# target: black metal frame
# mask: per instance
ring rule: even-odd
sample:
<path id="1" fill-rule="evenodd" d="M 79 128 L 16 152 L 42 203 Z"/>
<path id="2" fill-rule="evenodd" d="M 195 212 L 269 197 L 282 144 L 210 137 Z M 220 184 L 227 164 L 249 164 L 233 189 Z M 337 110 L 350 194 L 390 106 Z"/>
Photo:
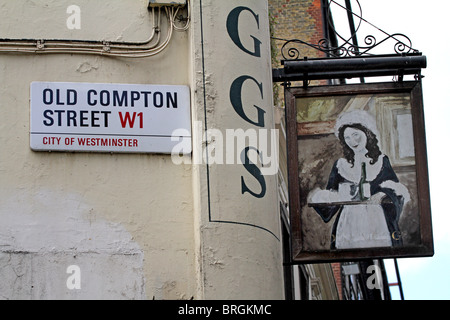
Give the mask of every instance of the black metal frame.
<path id="1" fill-rule="evenodd" d="M 346 78 L 392 76 L 397 76 L 401 82 L 404 75 L 415 75 L 416 79 L 422 78 L 421 73 L 422 68 L 426 68 L 427 62 L 426 57 L 417 52 L 417 54 L 401 55 L 393 55 L 346 58 L 334 58 L 291 60 L 282 61 L 283 68 L 276 68 L 272 70 L 272 77 L 274 82 L 306 81 L 313 80 L 336 79 Z"/>

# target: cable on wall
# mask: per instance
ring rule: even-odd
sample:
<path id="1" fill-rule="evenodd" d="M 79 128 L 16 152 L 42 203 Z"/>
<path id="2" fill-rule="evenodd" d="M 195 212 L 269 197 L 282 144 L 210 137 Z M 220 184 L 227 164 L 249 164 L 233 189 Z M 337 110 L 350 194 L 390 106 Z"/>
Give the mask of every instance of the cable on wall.
<path id="1" fill-rule="evenodd" d="M 189 29 L 191 19 L 189 7 L 190 0 L 187 0 L 187 17 L 179 17 L 181 6 L 177 6 L 151 7 L 151 16 L 153 24 L 153 29 L 150 36 L 147 40 L 140 42 L 93 41 L 85 40 L 55 40 L 33 39 L 0 39 L 0 53 L 46 54 L 91 54 L 115 57 L 138 58 L 150 57 L 158 54 L 166 49 L 172 38 L 174 31 L 182 32 Z M 161 23 L 163 14 L 168 22 L 168 28 L 166 36 L 162 40 Z"/>

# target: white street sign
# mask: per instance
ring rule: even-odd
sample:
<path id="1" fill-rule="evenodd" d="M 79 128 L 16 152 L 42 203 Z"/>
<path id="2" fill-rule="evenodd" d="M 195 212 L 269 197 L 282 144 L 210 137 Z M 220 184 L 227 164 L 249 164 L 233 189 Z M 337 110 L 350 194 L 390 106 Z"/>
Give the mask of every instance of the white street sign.
<path id="1" fill-rule="evenodd" d="M 30 145 L 32 150 L 39 151 L 121 152 L 130 153 L 171 153 L 174 147 L 182 145 L 182 153 L 191 153 L 190 95 L 188 86 L 176 85 L 109 84 L 93 83 L 45 82 L 31 82 L 30 116 Z M 172 135 L 176 129 L 176 136 Z"/>

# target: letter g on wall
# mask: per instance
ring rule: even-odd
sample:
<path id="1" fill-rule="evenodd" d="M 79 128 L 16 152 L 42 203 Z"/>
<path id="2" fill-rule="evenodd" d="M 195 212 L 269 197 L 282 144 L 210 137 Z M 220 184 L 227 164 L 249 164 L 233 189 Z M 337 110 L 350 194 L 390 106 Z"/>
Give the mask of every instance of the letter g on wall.
<path id="1" fill-rule="evenodd" d="M 244 11 L 248 11 L 252 14 L 256 21 L 259 30 L 259 16 L 253 12 L 250 8 L 241 6 L 239 6 L 232 10 L 229 14 L 227 18 L 227 30 L 230 37 L 235 44 L 243 51 L 253 56 L 257 57 L 261 57 L 261 46 L 262 42 L 258 38 L 251 36 L 254 42 L 253 52 L 243 46 L 239 33 L 239 18 L 240 14 Z"/>

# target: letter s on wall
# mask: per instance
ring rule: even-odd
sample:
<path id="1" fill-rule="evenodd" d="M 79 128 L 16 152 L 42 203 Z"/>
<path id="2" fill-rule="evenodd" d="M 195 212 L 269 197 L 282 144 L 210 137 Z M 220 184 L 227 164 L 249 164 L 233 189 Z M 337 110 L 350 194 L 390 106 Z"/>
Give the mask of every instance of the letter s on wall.
<path id="1" fill-rule="evenodd" d="M 254 192 L 248 188 L 244 180 L 244 176 L 241 176 L 241 194 L 248 192 L 253 196 L 257 198 L 264 198 L 267 189 L 265 179 L 260 170 L 255 164 L 251 162 L 248 156 L 249 149 L 252 149 L 256 151 L 258 155 L 261 154 L 259 150 L 253 147 L 247 147 L 243 149 L 241 155 L 244 159 L 244 164 L 243 164 L 245 168 L 258 182 L 260 184 L 261 190 L 259 193 Z"/>

